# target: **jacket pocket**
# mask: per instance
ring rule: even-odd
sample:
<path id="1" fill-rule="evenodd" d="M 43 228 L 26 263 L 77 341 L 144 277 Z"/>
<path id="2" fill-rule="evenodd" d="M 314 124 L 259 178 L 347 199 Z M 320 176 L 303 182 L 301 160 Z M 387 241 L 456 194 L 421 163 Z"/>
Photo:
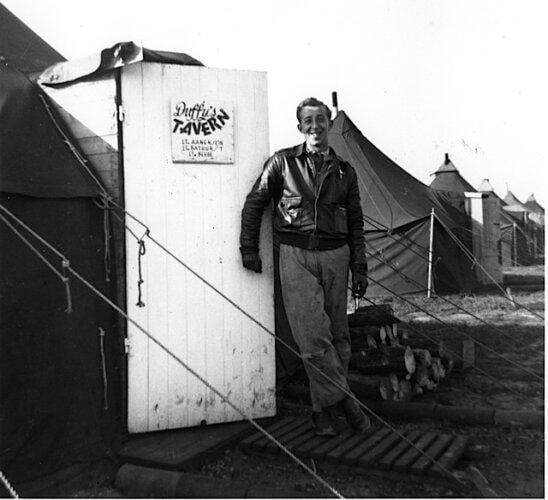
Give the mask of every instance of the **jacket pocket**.
<path id="1" fill-rule="evenodd" d="M 302 213 L 302 196 L 295 196 L 289 197 L 281 198 L 278 204 L 278 211 L 281 216 L 283 220 L 283 226 L 290 226 L 297 227 L 300 225 Z"/>
<path id="2" fill-rule="evenodd" d="M 344 206 L 336 205 L 334 207 L 334 217 L 335 233 L 341 233 L 346 234 L 348 233 L 347 210 Z"/>

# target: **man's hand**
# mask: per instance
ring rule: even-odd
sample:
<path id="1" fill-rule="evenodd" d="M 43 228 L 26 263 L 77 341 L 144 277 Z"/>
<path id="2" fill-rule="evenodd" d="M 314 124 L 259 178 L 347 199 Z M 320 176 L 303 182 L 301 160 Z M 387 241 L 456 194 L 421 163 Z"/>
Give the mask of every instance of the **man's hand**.
<path id="1" fill-rule="evenodd" d="M 262 262 L 258 253 L 259 252 L 242 252 L 242 258 L 243 266 L 248 269 L 257 273 L 262 273 Z"/>
<path id="2" fill-rule="evenodd" d="M 352 275 L 352 293 L 353 297 L 362 298 L 364 297 L 368 286 L 367 276 L 364 274 L 357 273 Z"/>

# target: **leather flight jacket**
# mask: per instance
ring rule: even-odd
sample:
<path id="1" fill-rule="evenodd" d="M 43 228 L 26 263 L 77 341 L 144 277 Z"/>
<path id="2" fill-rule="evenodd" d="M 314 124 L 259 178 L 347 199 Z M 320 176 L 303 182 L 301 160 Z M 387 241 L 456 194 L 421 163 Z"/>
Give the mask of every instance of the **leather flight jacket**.
<path id="1" fill-rule="evenodd" d="M 260 226 L 264 209 L 272 200 L 274 204 L 274 228 L 281 243 L 312 250 L 325 250 L 337 248 L 348 244 L 351 252 L 350 267 L 353 273 L 367 274 L 365 251 L 364 226 L 356 171 L 335 153 L 331 147 L 319 168 L 311 159 L 304 144 L 278 151 L 265 163 L 262 173 L 247 196 L 242 212 L 240 243 L 242 254 L 258 253 Z"/>

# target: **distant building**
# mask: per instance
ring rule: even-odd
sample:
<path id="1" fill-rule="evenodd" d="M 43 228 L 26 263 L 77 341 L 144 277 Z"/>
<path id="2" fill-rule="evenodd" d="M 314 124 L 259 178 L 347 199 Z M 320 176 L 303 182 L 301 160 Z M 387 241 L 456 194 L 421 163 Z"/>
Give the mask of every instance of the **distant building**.
<path id="1" fill-rule="evenodd" d="M 458 193 L 465 196 L 465 211 L 471 217 L 473 250 L 474 256 L 481 265 L 475 268 L 479 281 L 485 285 L 490 284 L 495 280 L 498 284 L 502 282 L 500 237 L 501 239 L 500 224 L 500 202 L 498 198 L 479 192 L 465 179 L 461 175 L 446 153 L 443 164 L 433 173 L 435 177 L 429 187 L 434 189 L 447 192 Z"/>

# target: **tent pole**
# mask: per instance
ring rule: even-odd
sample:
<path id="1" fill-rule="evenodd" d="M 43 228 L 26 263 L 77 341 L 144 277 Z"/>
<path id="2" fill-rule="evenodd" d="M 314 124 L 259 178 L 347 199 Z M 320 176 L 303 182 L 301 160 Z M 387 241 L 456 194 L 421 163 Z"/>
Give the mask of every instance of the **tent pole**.
<path id="1" fill-rule="evenodd" d="M 433 251 L 433 240 L 434 218 L 434 210 L 432 207 L 431 211 L 430 222 L 430 235 L 429 242 L 428 265 L 428 276 L 427 293 L 427 297 L 430 298 L 432 289 L 432 273 Z"/>
<path id="2" fill-rule="evenodd" d="M 517 266 L 517 247 L 516 228 L 516 224 L 517 223 L 513 222 L 513 253 L 514 261 L 513 265 L 516 266 Z"/>

